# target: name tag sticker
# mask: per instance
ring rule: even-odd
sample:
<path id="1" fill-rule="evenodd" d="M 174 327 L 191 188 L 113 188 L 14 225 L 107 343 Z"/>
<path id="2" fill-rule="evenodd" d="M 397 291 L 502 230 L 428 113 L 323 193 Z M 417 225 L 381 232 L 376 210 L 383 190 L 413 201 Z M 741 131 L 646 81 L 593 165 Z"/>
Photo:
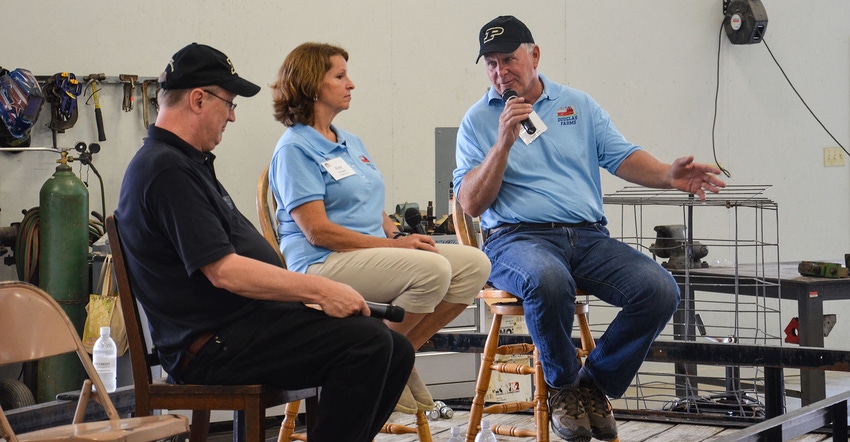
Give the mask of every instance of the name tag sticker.
<path id="1" fill-rule="evenodd" d="M 534 134 L 528 134 L 524 129 L 520 131 L 520 138 L 528 145 L 532 142 L 539 136 L 547 130 L 547 126 L 545 124 L 536 112 L 532 111 L 532 112 L 529 116 L 530 121 L 534 124 L 536 130 Z"/>
<path id="2" fill-rule="evenodd" d="M 351 166 L 341 157 L 338 157 L 325 161 L 322 165 L 334 179 L 338 181 L 342 179 L 355 174 L 355 172 Z"/>

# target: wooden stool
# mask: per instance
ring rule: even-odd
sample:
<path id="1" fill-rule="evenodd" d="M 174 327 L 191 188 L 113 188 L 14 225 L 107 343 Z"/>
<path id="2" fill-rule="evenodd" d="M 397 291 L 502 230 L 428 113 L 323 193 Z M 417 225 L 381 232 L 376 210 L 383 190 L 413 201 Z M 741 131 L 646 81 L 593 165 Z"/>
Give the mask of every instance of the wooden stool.
<path id="1" fill-rule="evenodd" d="M 485 345 L 474 398 L 470 410 L 466 441 L 473 442 L 479 429 L 483 413 L 510 413 L 533 408 L 535 428 L 529 429 L 495 424 L 491 429 L 495 434 L 506 436 L 535 437 L 538 442 L 549 442 L 549 432 L 548 387 L 544 379 L 542 367 L 538 357 L 538 352 L 533 344 L 498 345 L 502 316 L 515 316 L 524 317 L 524 310 L 520 300 L 508 292 L 490 287 L 486 287 L 480 291 L 478 298 L 484 299 L 493 314 L 493 321 Z M 497 404 L 485 407 L 485 397 L 493 371 L 509 374 L 533 375 L 534 394 L 532 402 L 525 401 Z M 465 214 L 456 199 L 452 204 L 453 218 L 457 240 L 461 244 L 480 248 L 479 236 L 474 228 L 474 221 L 471 216 Z M 581 362 L 596 346 L 587 321 L 588 305 L 582 302 L 575 302 L 575 312 L 581 338 L 581 348 L 577 349 L 577 356 Z M 529 354 L 534 356 L 532 366 L 509 363 L 494 363 L 496 354 L 503 355 L 514 355 Z M 587 296 L 580 289 L 576 296 Z"/>
<path id="2" fill-rule="evenodd" d="M 500 346 L 498 343 L 503 316 L 524 316 L 524 310 L 520 300 L 507 292 L 486 287 L 479 295 L 489 305 L 490 311 L 494 314 L 482 356 L 481 368 L 476 382 L 475 395 L 471 404 L 466 438 L 467 442 L 472 442 L 480 428 L 481 419 L 484 413 L 512 413 L 533 408 L 535 428 L 526 428 L 504 425 L 494 425 L 491 429 L 496 435 L 523 437 L 535 437 L 538 442 L 549 442 L 549 428 L 548 387 L 544 379 L 542 366 L 539 360 L 537 350 L 533 344 L 516 344 Z M 509 374 L 533 375 L 534 394 L 531 402 L 523 401 L 503 403 L 485 406 L 485 397 L 488 391 L 493 371 Z M 575 307 L 582 345 L 577 350 L 577 356 L 580 360 L 588 355 L 595 345 L 587 320 L 588 306 L 585 302 L 576 302 Z M 522 355 L 533 354 L 533 365 L 529 366 L 513 363 L 495 362 L 496 355 Z"/>
<path id="3" fill-rule="evenodd" d="M 381 433 L 390 434 L 417 434 L 420 442 L 432 442 L 432 438 L 430 432 L 430 427 L 425 413 L 418 409 L 416 413 L 415 427 L 411 427 L 396 423 L 385 423 L 382 428 Z M 288 442 L 294 440 L 307 441 L 306 434 L 294 432 L 296 419 L 300 408 L 300 401 L 287 404 L 284 416 L 284 420 L 282 421 L 278 437 L 278 442 Z"/>

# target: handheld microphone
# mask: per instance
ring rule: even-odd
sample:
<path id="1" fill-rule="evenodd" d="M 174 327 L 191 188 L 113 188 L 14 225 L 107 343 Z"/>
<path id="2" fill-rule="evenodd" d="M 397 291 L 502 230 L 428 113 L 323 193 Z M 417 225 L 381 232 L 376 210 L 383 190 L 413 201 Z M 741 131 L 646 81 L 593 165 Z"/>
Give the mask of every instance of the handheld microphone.
<path id="1" fill-rule="evenodd" d="M 529 135 L 536 133 L 536 128 L 533 123 L 528 117 L 524 120 L 520 122 L 522 126 Z M 503 92 L 502 97 L 506 103 L 513 99 L 517 98 L 518 94 L 512 89 L 507 89 Z"/>
<path id="2" fill-rule="evenodd" d="M 428 235 L 425 229 L 422 225 L 422 216 L 419 210 L 412 207 L 410 207 L 405 210 L 404 217 L 405 221 L 414 231 L 416 233 L 424 235 Z"/>
<path id="3" fill-rule="evenodd" d="M 366 303 L 370 309 L 371 313 L 370 316 L 375 318 L 387 320 L 391 322 L 402 322 L 405 315 L 405 311 L 402 307 L 394 306 L 389 304 L 377 303 L 366 301 Z"/>

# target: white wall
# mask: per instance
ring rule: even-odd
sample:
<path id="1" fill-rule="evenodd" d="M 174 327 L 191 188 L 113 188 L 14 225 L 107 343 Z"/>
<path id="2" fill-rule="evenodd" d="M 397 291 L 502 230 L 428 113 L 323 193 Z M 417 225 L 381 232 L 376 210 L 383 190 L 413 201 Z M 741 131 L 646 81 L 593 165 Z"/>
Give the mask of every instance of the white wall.
<path id="1" fill-rule="evenodd" d="M 264 86 L 273 80 L 284 57 L 294 46 L 309 40 L 341 44 L 350 52 L 350 74 L 357 86 L 351 110 L 340 115 L 335 123 L 362 136 L 386 179 L 388 210 L 397 202 L 444 198 L 433 194 L 434 127 L 458 125 L 467 107 L 481 96 L 489 84 L 482 65 L 474 65 L 479 27 L 498 14 L 515 14 L 530 26 L 543 52 L 540 70 L 552 79 L 590 92 L 612 115 L 615 123 L 626 136 L 666 161 L 692 153 L 701 161 L 712 162 L 711 137 L 721 0 L 571 1 L 434 0 L 298 1 L 185 1 L 107 2 L 86 0 L 61 4 L 42 0 L 4 0 L 2 8 L 4 39 L 0 65 L 7 68 L 25 67 L 42 76 L 69 70 L 80 77 L 93 72 L 157 77 L 174 51 L 192 41 L 209 44 L 229 54 L 240 75 Z M 822 148 L 835 145 L 801 104 L 771 59 L 764 45 L 731 45 L 724 35 L 721 40 L 719 109 L 717 123 L 717 159 L 733 174 L 730 183 L 773 185 L 765 196 L 779 204 L 780 251 L 782 260 L 841 259 L 850 249 L 848 167 L 824 168 Z M 764 0 L 769 19 L 766 40 L 802 96 L 843 145 L 850 145 L 850 27 L 850 3 L 844 0 Z M 222 143 L 216 150 L 218 174 L 242 210 L 253 220 L 255 183 L 284 127 L 272 119 L 269 88 L 252 99 L 238 98 L 237 123 L 229 125 Z M 121 112 L 121 85 L 105 85 L 101 96 L 108 139 L 94 161 L 106 183 L 107 213 L 114 209 L 124 168 L 144 136 L 141 111 Z M 21 220 L 20 210 L 38 205 L 38 189 L 54 170 L 55 153 L 0 154 L 0 226 Z M 58 137 L 60 148 L 97 140 L 90 105 L 81 109 L 77 126 Z M 734 222 L 727 213 L 696 221 L 712 235 L 722 235 Z M 96 178 L 90 173 L 91 209 L 100 211 L 100 196 Z M 50 145 L 50 133 L 41 126 L 34 134 L 35 145 Z M 626 183 L 606 175 L 605 192 L 614 192 Z M 667 218 L 646 224 L 671 224 Z M 49 119 L 45 108 L 38 126 Z"/>

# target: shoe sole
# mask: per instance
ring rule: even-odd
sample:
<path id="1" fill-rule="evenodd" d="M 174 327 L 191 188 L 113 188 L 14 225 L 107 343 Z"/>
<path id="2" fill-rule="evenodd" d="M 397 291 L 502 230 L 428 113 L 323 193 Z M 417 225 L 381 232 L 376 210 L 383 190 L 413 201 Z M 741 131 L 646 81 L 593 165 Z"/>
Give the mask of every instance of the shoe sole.
<path id="1" fill-rule="evenodd" d="M 592 428 L 592 437 L 599 440 L 606 441 L 614 441 L 618 440 L 618 433 L 615 428 L 613 433 L 607 433 L 597 432 L 595 428 Z"/>
<path id="2" fill-rule="evenodd" d="M 554 422 L 550 422 L 550 426 L 553 432 L 560 438 L 568 442 L 590 442 L 592 436 L 583 436 L 577 435 L 570 438 L 564 437 L 558 430 L 555 426 Z"/>

